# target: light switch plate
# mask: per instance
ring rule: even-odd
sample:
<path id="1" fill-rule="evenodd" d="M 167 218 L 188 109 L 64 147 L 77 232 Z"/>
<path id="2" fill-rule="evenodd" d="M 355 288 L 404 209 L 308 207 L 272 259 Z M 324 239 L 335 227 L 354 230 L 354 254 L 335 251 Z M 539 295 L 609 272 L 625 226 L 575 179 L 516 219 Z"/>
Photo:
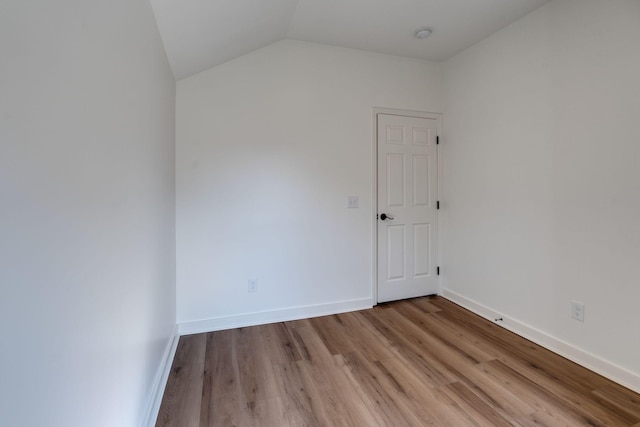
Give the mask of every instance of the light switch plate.
<path id="1" fill-rule="evenodd" d="M 347 203 L 347 207 L 350 208 L 358 208 L 359 206 L 359 197 L 357 196 L 348 196 Z"/>

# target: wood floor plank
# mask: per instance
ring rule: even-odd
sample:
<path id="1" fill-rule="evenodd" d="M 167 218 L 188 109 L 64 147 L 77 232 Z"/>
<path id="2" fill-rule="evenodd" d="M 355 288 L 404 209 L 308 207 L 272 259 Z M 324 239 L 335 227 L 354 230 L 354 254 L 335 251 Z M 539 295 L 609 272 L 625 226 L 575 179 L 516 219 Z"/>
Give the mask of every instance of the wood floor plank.
<path id="1" fill-rule="evenodd" d="M 407 405 L 421 418 L 423 413 L 429 414 L 424 419 L 432 419 L 435 426 L 454 426 L 473 425 L 465 417 L 441 404 L 436 396 L 439 392 L 410 371 L 405 364 L 398 359 L 387 359 L 383 361 L 375 362 L 380 368 L 381 372 L 389 379 L 394 390 L 401 396 L 406 396 Z"/>
<path id="2" fill-rule="evenodd" d="M 525 381 L 519 381 L 521 377 L 510 375 L 510 368 L 504 366 L 502 370 L 494 365 L 502 363 L 496 360 L 495 363 L 482 363 L 474 366 L 474 369 L 479 370 L 482 374 L 484 378 L 501 386 L 525 404 L 529 408 L 531 408 L 530 414 L 533 413 L 547 410 L 549 406 L 546 394 L 539 395 L 536 391 L 529 388 L 531 386 Z"/>
<path id="3" fill-rule="evenodd" d="M 420 351 L 428 351 L 434 358 L 442 363 L 449 365 L 457 365 L 460 367 L 477 364 L 481 360 L 491 360 L 493 357 L 483 357 L 477 358 L 472 356 L 459 346 L 454 345 L 450 340 L 443 340 L 424 327 L 424 322 L 417 324 L 394 308 L 386 312 L 383 318 L 391 327 L 395 327 L 397 331 L 403 332 L 408 340 Z"/>
<path id="4" fill-rule="evenodd" d="M 301 360 L 301 357 L 293 341 L 293 339 L 287 327 L 284 323 L 276 323 L 260 326 L 260 336 L 263 343 L 264 350 L 269 356 L 274 364 L 287 363 Z"/>
<path id="5" fill-rule="evenodd" d="M 379 317 L 380 315 L 369 312 L 365 312 L 361 314 L 390 342 L 392 347 L 397 354 L 405 363 L 410 369 L 414 370 L 416 375 L 420 375 L 425 378 L 435 387 L 455 382 L 459 379 L 455 374 L 448 371 L 440 364 L 428 359 L 426 355 L 414 347 L 407 338 L 403 336 L 402 332 L 396 330 L 389 327 L 384 320 Z"/>
<path id="6" fill-rule="evenodd" d="M 353 343 L 354 347 L 364 355 L 369 361 L 376 361 L 396 357 L 396 354 L 393 349 L 393 342 L 390 341 L 373 326 L 362 314 L 364 312 L 355 312 L 353 313 L 345 313 L 337 315 L 337 320 L 340 322 L 341 330 L 345 335 L 347 339 Z"/>
<path id="7" fill-rule="evenodd" d="M 180 367 L 192 365 L 197 365 L 199 366 L 203 364 L 205 359 L 206 337 L 204 334 L 196 334 L 194 335 L 188 335 L 180 337 L 173 363 L 173 367 Z"/>
<path id="8" fill-rule="evenodd" d="M 421 309 L 424 312 L 429 314 L 438 312 L 443 311 L 431 302 L 432 297 L 421 297 L 419 298 L 414 298 L 406 300 L 400 302 L 406 302 L 414 305 Z"/>
<path id="9" fill-rule="evenodd" d="M 537 408 L 528 403 L 506 386 L 480 369 L 479 370 L 477 365 L 465 370 L 464 374 L 465 378 L 463 382 L 479 396 L 494 408 L 502 415 L 508 418 L 516 418 L 536 412 Z"/>
<path id="10" fill-rule="evenodd" d="M 633 419 L 629 420 L 621 419 L 615 412 L 607 412 L 604 408 L 585 398 L 579 393 L 572 392 L 567 386 L 547 379 L 527 370 L 525 366 L 517 366 L 517 361 L 509 361 L 516 364 L 515 368 L 500 361 L 493 361 L 486 364 L 495 368 L 503 375 L 510 378 L 506 381 L 522 384 L 528 395 L 534 395 L 546 403 L 544 407 L 548 413 L 559 413 L 573 420 L 577 425 L 601 425 L 622 426 L 632 424 Z"/>
<path id="11" fill-rule="evenodd" d="M 556 381 L 558 377 L 542 370 L 537 366 L 517 360 L 510 359 L 504 361 L 504 364 L 519 372 L 528 378 L 532 379 L 532 382 L 554 398 L 554 402 L 562 403 L 567 408 L 571 408 L 573 412 L 597 425 L 631 425 L 639 419 L 619 410 L 615 405 L 611 405 L 607 402 L 598 402 L 589 396 L 591 392 L 585 392 L 572 388 L 573 382 L 569 381 L 563 383 Z"/>
<path id="12" fill-rule="evenodd" d="M 286 416 L 284 405 L 281 398 L 277 397 L 249 403 L 244 409 L 245 415 L 246 425 L 251 426 L 275 426 L 298 425 L 303 425 L 299 423 L 291 423 L 290 419 Z"/>
<path id="13" fill-rule="evenodd" d="M 275 382 L 273 376 L 272 362 L 261 338 L 261 327 L 235 329 L 233 335 L 236 358 L 236 362 L 238 367 L 238 380 L 241 399 L 249 406 L 261 400 L 266 400 L 275 396 Z"/>
<path id="14" fill-rule="evenodd" d="M 383 425 L 403 426 L 422 425 L 432 425 L 432 421 L 427 413 L 420 416 L 414 412 L 408 410 L 398 393 L 394 393 L 388 379 L 378 367 L 356 352 L 342 354 L 342 366 L 346 374 L 350 379 L 360 397 L 371 413 L 375 413 L 376 419 Z"/>
<path id="15" fill-rule="evenodd" d="M 461 408 L 462 408 L 468 413 L 470 418 L 476 420 L 482 425 L 488 425 L 498 427 L 505 427 L 510 426 L 509 421 L 500 415 L 496 410 L 481 399 L 477 395 L 473 393 L 471 389 L 461 382 L 456 382 L 444 386 L 440 389 L 450 398 Z"/>
<path id="16" fill-rule="evenodd" d="M 200 334 L 196 335 L 184 336 L 180 338 L 163 398 L 157 420 L 156 425 L 163 427 L 199 427 L 199 421 L 205 357 L 206 335 Z"/>
<path id="17" fill-rule="evenodd" d="M 471 334 L 466 333 L 459 328 L 453 327 L 436 314 L 428 313 L 421 310 L 413 300 L 405 302 L 404 301 L 394 304 L 393 308 L 421 329 L 457 351 L 467 355 L 473 359 L 476 363 L 492 360 L 502 355 L 489 346 L 484 346 L 480 345 L 480 341 Z"/>
<path id="18" fill-rule="evenodd" d="M 619 386 L 611 385 L 593 391 L 593 394 L 598 397 L 600 402 L 606 402 L 617 407 L 624 413 L 630 416 L 640 419 L 640 396 L 634 393 L 629 390 Z"/>
<path id="19" fill-rule="evenodd" d="M 640 426 L 640 395 L 608 380 L 502 328 L 440 297 L 427 297 L 379 305 L 373 309 L 316 318 L 181 337 L 155 426 L 205 427 L 218 426 L 434 426 Z"/>
<path id="20" fill-rule="evenodd" d="M 317 389 L 319 403 L 322 407 L 323 421 L 327 425 L 364 426 L 372 426 L 379 425 L 369 409 L 362 400 L 353 385 L 345 375 L 343 375 L 337 364 L 333 366 L 325 365 L 315 365 L 310 361 L 304 360 L 296 363 L 300 365 L 303 381 L 307 389 Z"/>
<path id="21" fill-rule="evenodd" d="M 464 378 L 462 372 L 465 367 L 471 366 L 477 363 L 474 359 L 452 347 L 448 346 L 424 331 L 393 309 L 389 309 L 377 315 L 380 321 L 384 323 L 386 327 L 394 332 L 396 341 L 406 343 L 411 349 L 415 355 L 419 355 L 429 361 L 429 365 L 436 368 L 443 375 L 447 375 L 449 378 L 448 383 L 456 382 Z"/>
<path id="22" fill-rule="evenodd" d="M 577 425 L 575 420 L 561 416 L 563 415 L 558 413 L 535 412 L 536 413 L 514 419 L 514 425 L 521 427 L 574 427 Z"/>
<path id="23" fill-rule="evenodd" d="M 349 382 L 340 369 L 336 360 L 324 344 L 313 328 L 314 327 L 296 327 L 292 332 L 294 339 L 303 358 L 298 364 L 303 375 L 303 380 L 307 388 L 314 388 L 320 394 L 324 407 L 323 411 L 329 420 L 338 420 L 338 424 L 351 425 L 375 425 L 375 421 L 359 396 L 355 391 L 353 384 Z"/>
<path id="24" fill-rule="evenodd" d="M 580 425 L 602 425 L 597 419 L 566 402 L 549 392 L 545 386 L 538 384 L 524 374 L 515 370 L 499 361 L 495 361 L 482 365 L 481 369 L 490 375 L 502 381 L 523 399 L 530 403 L 533 406 L 537 408 L 536 417 L 546 419 L 559 420 L 559 424 Z"/>
<path id="25" fill-rule="evenodd" d="M 314 330 L 323 342 L 329 352 L 333 355 L 341 354 L 352 351 L 356 351 L 358 345 L 345 332 L 343 324 L 336 315 L 332 316 L 327 316 L 310 319 L 310 322 Z"/>
<path id="26" fill-rule="evenodd" d="M 451 319 L 462 327 L 469 328 L 484 339 L 499 348 L 511 358 L 519 360 L 526 360 L 532 368 L 545 372 L 552 376 L 560 379 L 574 390 L 584 394 L 588 393 L 592 390 L 603 387 L 609 384 L 608 380 L 564 358 L 559 357 L 548 350 L 500 327 L 442 298 L 434 299 L 434 304 L 443 309 L 438 315 Z"/>
<path id="27" fill-rule="evenodd" d="M 319 426 L 330 425 L 328 418 L 321 403 L 321 397 L 315 385 L 311 384 L 307 386 L 304 381 L 302 372 L 298 363 L 293 362 L 274 366 L 276 382 L 279 389 L 278 395 L 282 398 L 284 409 L 285 418 L 288 422 L 284 425 L 299 426 Z"/>
<path id="28" fill-rule="evenodd" d="M 206 334 L 206 354 L 202 394 L 202 404 L 200 410 L 200 427 L 210 427 L 226 425 L 236 425 L 245 425 L 244 414 L 241 410 L 243 404 L 240 398 L 239 381 L 238 383 L 239 373 L 236 360 L 236 353 L 232 330 L 225 330 Z"/>
<path id="29" fill-rule="evenodd" d="M 329 350 L 324 344 L 322 340 L 311 326 L 305 326 L 292 329 L 291 333 L 295 344 L 297 347 L 302 359 L 308 361 L 312 364 L 317 366 L 330 368 L 335 366 L 335 362 L 333 356 Z"/>

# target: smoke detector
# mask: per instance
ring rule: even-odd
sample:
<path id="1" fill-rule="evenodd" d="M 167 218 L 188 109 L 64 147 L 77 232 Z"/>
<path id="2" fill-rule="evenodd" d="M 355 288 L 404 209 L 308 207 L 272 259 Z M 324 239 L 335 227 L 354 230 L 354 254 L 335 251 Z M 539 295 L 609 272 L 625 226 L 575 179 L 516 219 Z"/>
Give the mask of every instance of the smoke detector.
<path id="1" fill-rule="evenodd" d="M 431 35 L 433 31 L 431 28 L 427 27 L 421 27 L 416 30 L 414 34 L 415 38 L 420 39 L 425 39 Z"/>

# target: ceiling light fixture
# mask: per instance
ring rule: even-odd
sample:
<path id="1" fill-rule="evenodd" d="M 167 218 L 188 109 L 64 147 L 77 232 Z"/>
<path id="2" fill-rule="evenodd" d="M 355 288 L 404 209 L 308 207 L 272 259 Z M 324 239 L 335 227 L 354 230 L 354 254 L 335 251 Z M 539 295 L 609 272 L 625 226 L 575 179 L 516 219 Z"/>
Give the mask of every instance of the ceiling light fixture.
<path id="1" fill-rule="evenodd" d="M 417 39 L 425 39 L 431 35 L 433 31 L 431 28 L 427 27 L 421 27 L 416 30 L 414 34 Z"/>

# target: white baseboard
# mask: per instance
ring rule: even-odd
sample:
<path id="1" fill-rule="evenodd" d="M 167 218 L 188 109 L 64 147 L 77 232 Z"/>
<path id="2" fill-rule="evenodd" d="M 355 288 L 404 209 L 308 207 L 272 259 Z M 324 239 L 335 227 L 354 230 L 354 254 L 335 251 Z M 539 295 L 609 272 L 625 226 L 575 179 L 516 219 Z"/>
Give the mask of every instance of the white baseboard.
<path id="1" fill-rule="evenodd" d="M 640 375 L 627 370 L 611 363 L 601 358 L 526 324 L 497 312 L 490 308 L 447 289 L 442 289 L 441 296 L 479 315 L 500 326 L 550 350 L 580 365 L 605 377 L 640 394 Z M 503 318 L 502 322 L 495 322 L 495 318 Z"/>
<path id="2" fill-rule="evenodd" d="M 298 307 L 223 317 L 180 323 L 178 325 L 178 331 L 180 335 L 185 335 L 215 331 L 250 326 L 322 316 L 372 308 L 374 304 L 371 298 L 351 300 L 325 304 Z"/>
<path id="3" fill-rule="evenodd" d="M 153 427 L 155 426 L 163 396 L 173 361 L 176 352 L 179 339 L 178 326 L 176 325 L 173 330 L 164 352 L 154 380 L 143 424 L 142 427 Z"/>

